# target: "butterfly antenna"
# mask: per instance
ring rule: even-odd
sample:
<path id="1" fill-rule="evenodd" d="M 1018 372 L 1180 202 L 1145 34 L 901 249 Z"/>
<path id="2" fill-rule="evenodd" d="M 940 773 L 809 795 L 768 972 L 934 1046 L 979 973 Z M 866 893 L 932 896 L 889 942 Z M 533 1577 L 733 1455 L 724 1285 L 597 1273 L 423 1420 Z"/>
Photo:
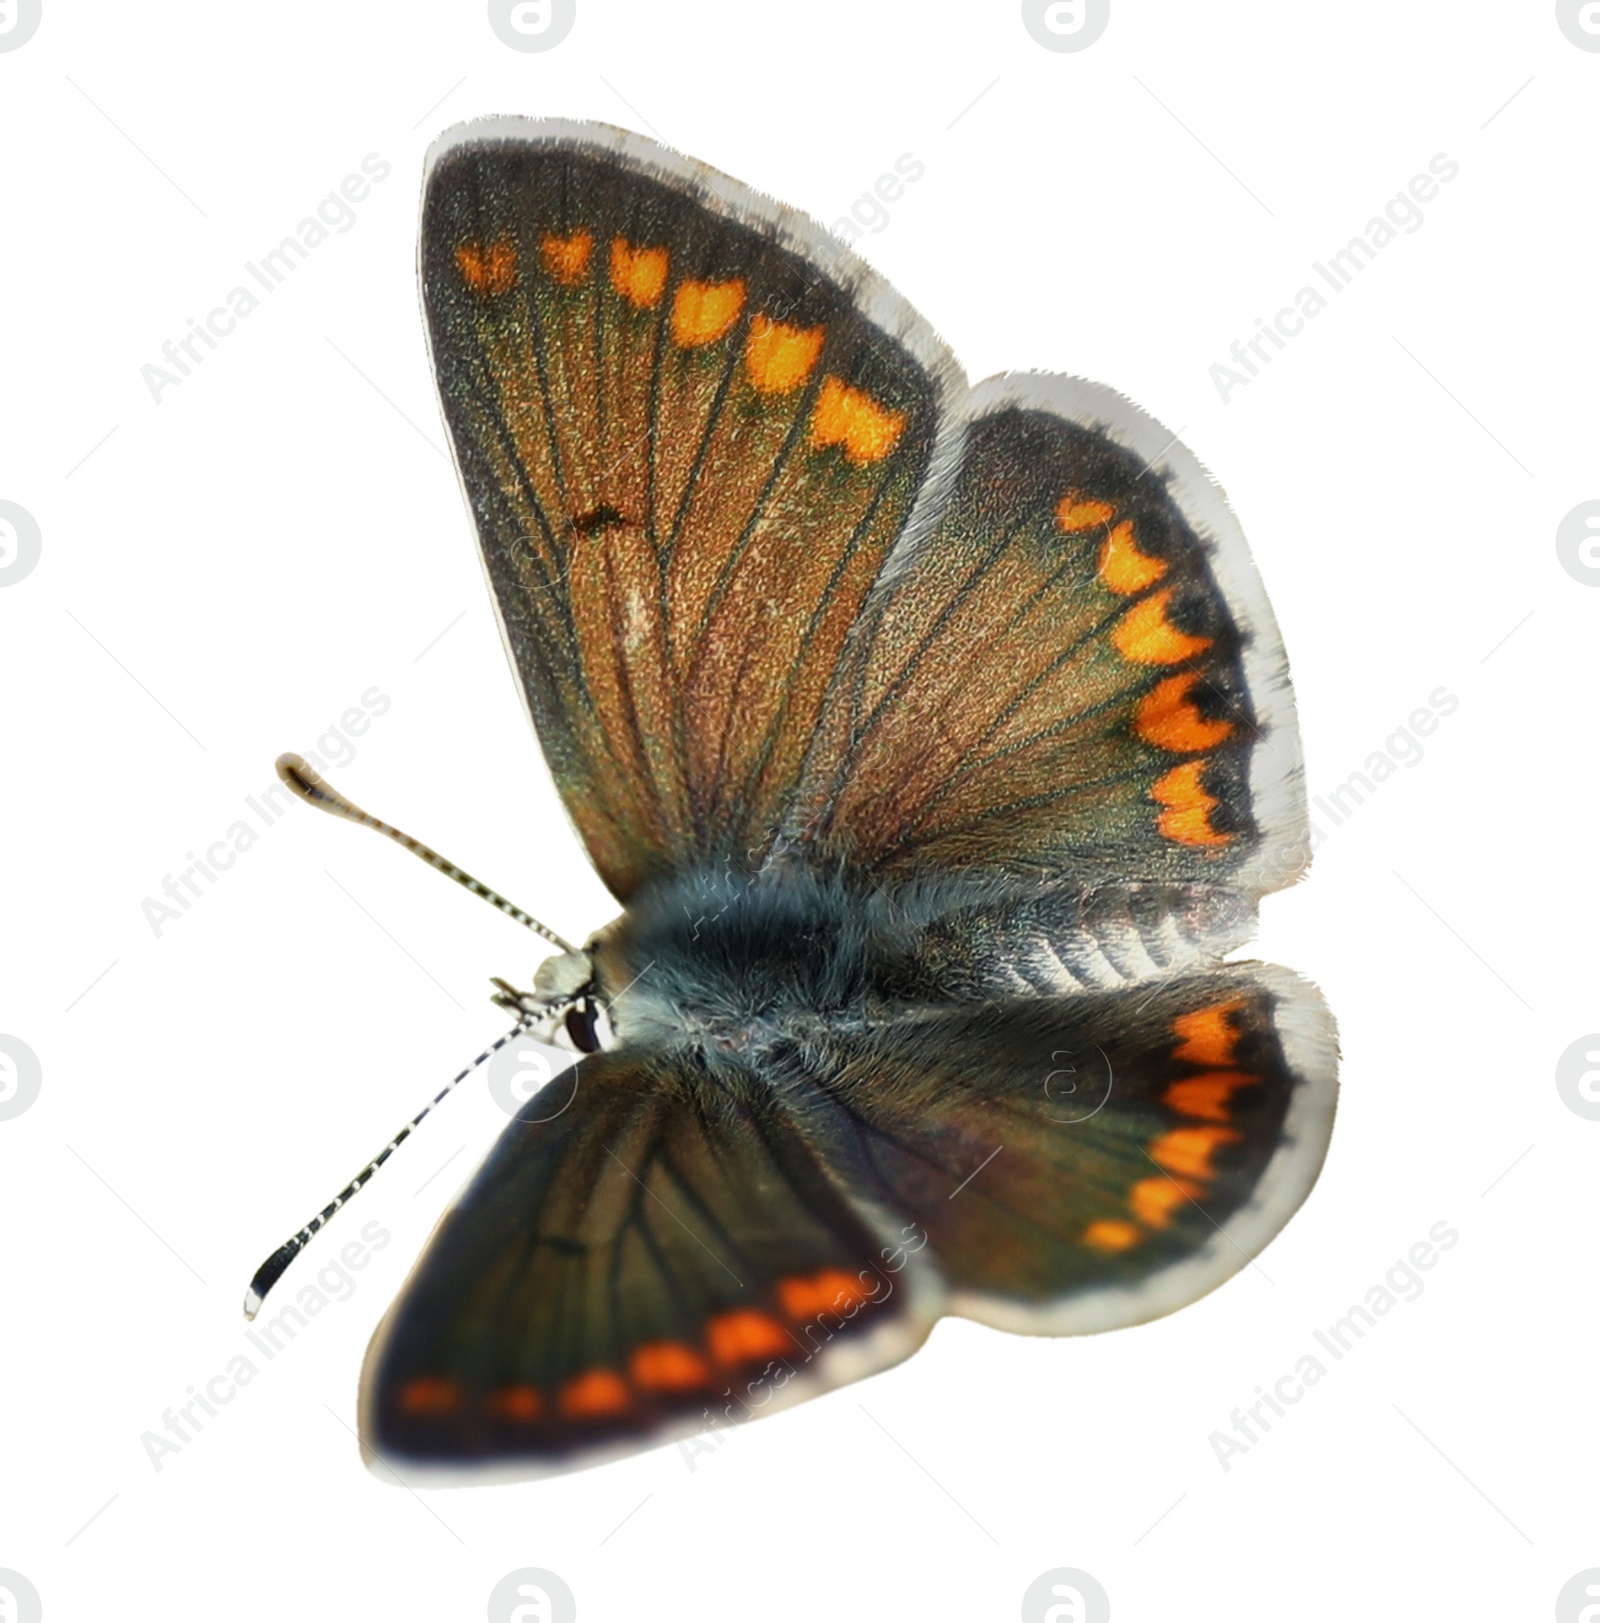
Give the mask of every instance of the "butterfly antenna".
<path id="1" fill-rule="evenodd" d="M 250 1283 L 244 1301 L 244 1315 L 247 1320 L 254 1320 L 268 1294 L 296 1257 L 331 1218 L 358 1193 L 428 1114 L 463 1081 L 500 1050 L 530 1029 L 529 1023 L 520 1023 L 493 1043 L 440 1090 L 336 1196 L 300 1230 L 283 1243 L 257 1270 Z"/>
<path id="2" fill-rule="evenodd" d="M 287 787 L 306 803 L 337 816 L 371 828 L 395 842 L 522 925 L 568 953 L 576 952 L 574 946 L 517 906 L 426 845 L 368 813 L 337 791 L 298 754 L 286 753 L 276 758 L 276 771 Z"/>

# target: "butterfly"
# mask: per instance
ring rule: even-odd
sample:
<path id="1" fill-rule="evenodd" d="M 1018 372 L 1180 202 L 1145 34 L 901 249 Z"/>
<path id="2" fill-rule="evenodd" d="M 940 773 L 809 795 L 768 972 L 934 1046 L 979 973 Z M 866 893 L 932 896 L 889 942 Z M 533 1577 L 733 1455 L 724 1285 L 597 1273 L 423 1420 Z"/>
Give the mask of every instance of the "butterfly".
<path id="1" fill-rule="evenodd" d="M 1252 935 L 1259 898 L 1296 880 L 1310 855 L 1296 716 L 1279 634 L 1238 526 L 1221 492 L 1178 439 L 1116 392 L 1075 378 L 1015 372 L 969 387 L 950 352 L 895 290 L 804 216 L 640 136 L 597 124 L 497 119 L 458 127 L 430 153 L 421 224 L 420 277 L 438 387 L 514 675 L 574 827 L 623 913 L 505 1000 L 578 1057 L 516 1116 L 438 1229 L 372 1341 L 362 1377 L 360 1430 L 369 1459 L 485 1480 L 564 1470 L 780 1409 L 903 1360 L 944 1313 L 1047 1336 L 1103 1331 L 1164 1315 L 1222 1284 L 1279 1232 L 1318 1177 L 1334 1119 L 1337 1039 L 1320 994 L 1286 969 L 1222 959 Z"/>

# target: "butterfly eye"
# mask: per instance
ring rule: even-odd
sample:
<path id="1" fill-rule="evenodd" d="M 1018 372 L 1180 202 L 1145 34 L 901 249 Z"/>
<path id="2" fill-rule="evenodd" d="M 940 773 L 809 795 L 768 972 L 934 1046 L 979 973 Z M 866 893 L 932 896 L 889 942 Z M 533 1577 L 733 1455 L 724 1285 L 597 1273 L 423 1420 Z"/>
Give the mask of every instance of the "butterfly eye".
<path id="1" fill-rule="evenodd" d="M 574 1004 L 567 1012 L 565 1019 L 565 1031 L 575 1049 L 581 1053 L 596 1053 L 604 1046 L 600 1030 L 600 1023 L 603 1017 L 595 1003 L 586 999 Z"/>

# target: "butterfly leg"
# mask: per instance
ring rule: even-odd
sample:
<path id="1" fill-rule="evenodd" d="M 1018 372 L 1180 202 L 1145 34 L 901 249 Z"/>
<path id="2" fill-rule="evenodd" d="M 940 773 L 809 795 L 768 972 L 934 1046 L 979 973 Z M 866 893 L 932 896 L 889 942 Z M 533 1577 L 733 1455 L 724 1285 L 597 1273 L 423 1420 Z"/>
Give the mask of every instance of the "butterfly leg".
<path id="1" fill-rule="evenodd" d="M 525 1015 L 536 1020 L 551 1010 L 550 1001 L 540 997 L 533 992 L 520 990 L 502 977 L 496 976 L 491 978 L 491 984 L 497 989 L 491 997 L 492 1003 L 511 1012 Z"/>

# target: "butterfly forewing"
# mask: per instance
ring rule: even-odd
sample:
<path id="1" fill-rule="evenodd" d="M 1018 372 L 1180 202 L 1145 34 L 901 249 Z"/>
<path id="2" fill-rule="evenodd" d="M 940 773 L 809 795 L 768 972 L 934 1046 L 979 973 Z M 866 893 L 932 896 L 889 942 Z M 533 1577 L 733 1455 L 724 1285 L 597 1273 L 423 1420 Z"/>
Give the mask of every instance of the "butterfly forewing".
<path id="1" fill-rule="evenodd" d="M 676 1432 L 749 1419 L 901 1358 L 919 1344 L 937 1307 L 932 1273 L 895 1252 L 893 1225 L 836 1183 L 771 1081 L 733 1061 L 709 1067 L 692 1052 L 620 1050 L 586 1058 L 528 1103 L 442 1224 L 372 1346 L 363 1379 L 363 1442 L 380 1457 L 402 1465 L 475 1465 L 527 1474 L 648 1445 Z"/>
<path id="2" fill-rule="evenodd" d="M 939 422 L 938 401 L 954 369 L 920 329 L 904 342 L 863 313 L 859 269 L 787 242 L 775 209 L 717 177 L 645 158 L 555 137 L 466 143 L 442 157 L 429 178 L 423 225 L 423 287 L 440 387 L 513 661 L 564 798 L 607 884 L 624 899 L 646 881 L 705 859 L 757 860 L 788 804 L 843 642 L 923 483 Z"/>

